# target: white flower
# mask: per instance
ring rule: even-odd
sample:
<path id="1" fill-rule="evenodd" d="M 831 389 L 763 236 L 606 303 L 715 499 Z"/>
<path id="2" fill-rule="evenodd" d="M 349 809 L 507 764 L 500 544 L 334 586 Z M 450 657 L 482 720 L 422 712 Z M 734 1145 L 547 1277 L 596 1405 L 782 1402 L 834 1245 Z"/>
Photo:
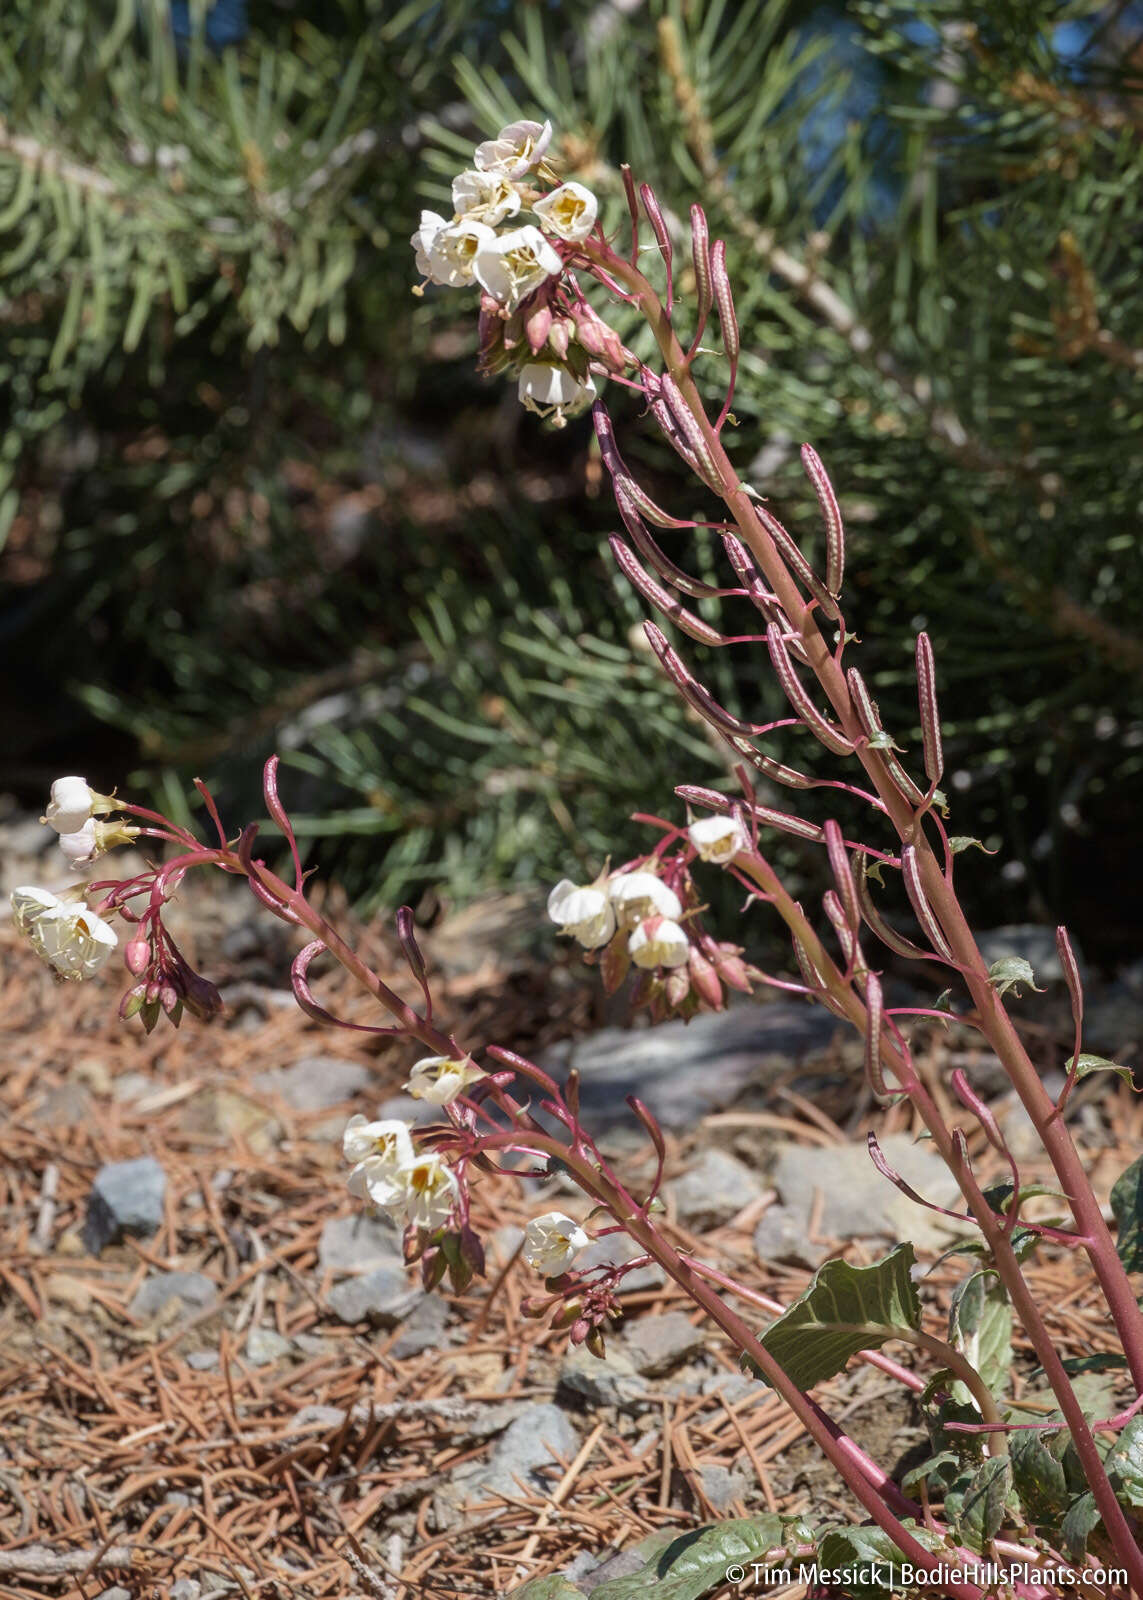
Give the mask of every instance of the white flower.
<path id="1" fill-rule="evenodd" d="M 525 408 L 544 418 L 555 412 L 557 422 L 562 425 L 565 416 L 577 414 L 596 398 L 596 386 L 590 378 L 585 382 L 580 381 L 566 368 L 545 363 L 530 363 L 523 367 L 519 375 L 518 396 Z"/>
<path id="2" fill-rule="evenodd" d="M 549 918 L 559 926 L 562 933 L 570 934 L 586 949 L 600 948 L 609 941 L 616 929 L 615 914 L 606 894 L 599 888 L 578 886 L 565 879 L 555 886 L 548 897 L 547 910 Z"/>
<path id="3" fill-rule="evenodd" d="M 651 917 L 637 926 L 628 939 L 628 951 L 636 966 L 648 969 L 657 967 L 676 968 L 687 962 L 690 949 L 686 934 L 679 924 L 666 918 Z"/>
<path id="4" fill-rule="evenodd" d="M 433 240 L 438 232 L 448 225 L 444 217 L 430 210 L 422 210 L 420 226 L 411 237 L 411 244 L 416 254 L 416 263 L 418 271 L 426 278 L 431 278 L 433 273 L 432 263 L 429 252 Z"/>
<path id="5" fill-rule="evenodd" d="M 14 890 L 11 897 L 15 924 L 29 939 L 36 952 L 64 978 L 79 981 L 98 973 L 118 944 L 118 938 L 114 930 L 81 902 L 66 902 L 44 890 L 27 885 Z"/>
<path id="6" fill-rule="evenodd" d="M 355 1164 L 347 1180 L 348 1191 L 357 1198 L 364 1199 L 383 1209 L 403 1209 L 406 1189 L 400 1172 L 416 1158 L 408 1123 L 396 1119 L 371 1122 L 358 1113 L 348 1121 L 343 1137 L 343 1152 L 346 1159 Z"/>
<path id="7" fill-rule="evenodd" d="M 446 1223 L 459 1195 L 459 1185 L 455 1176 L 439 1155 L 428 1151 L 400 1168 L 399 1177 L 403 1186 L 405 1214 L 409 1223 L 430 1232 Z"/>
<path id="8" fill-rule="evenodd" d="M 60 835 L 77 832 L 94 814 L 103 814 L 115 808 L 111 797 L 102 795 L 92 790 L 84 778 L 77 776 L 66 776 L 52 782 L 50 802 L 41 821 L 49 824 Z"/>
<path id="9" fill-rule="evenodd" d="M 490 234 L 489 239 L 480 246 L 475 258 L 474 273 L 477 280 L 489 294 L 512 309 L 527 295 L 562 269 L 561 257 L 536 227 L 526 226 L 498 236 Z"/>
<path id="10" fill-rule="evenodd" d="M 692 823 L 688 829 L 688 837 L 702 860 L 716 864 L 728 864 L 749 844 L 739 818 L 732 816 L 709 816 Z"/>
<path id="11" fill-rule="evenodd" d="M 451 287 L 464 287 L 472 282 L 478 257 L 487 249 L 496 246 L 497 237 L 491 228 L 479 221 L 462 218 L 438 228 L 426 236 L 422 227 L 421 237 L 424 242 L 423 254 L 428 265 L 427 275 L 433 283 Z M 422 255 L 418 252 L 418 265 Z"/>
<path id="12" fill-rule="evenodd" d="M 508 180 L 498 172 L 471 170 L 459 174 L 452 182 L 452 198 L 455 211 L 459 217 L 482 222 L 491 227 L 518 213 L 521 204 L 519 194 Z"/>
<path id="13" fill-rule="evenodd" d="M 472 1083 L 486 1075 L 469 1060 L 460 1060 L 441 1056 L 420 1059 L 413 1067 L 405 1088 L 412 1097 L 439 1106 L 450 1104 Z"/>
<path id="14" fill-rule="evenodd" d="M 389 1212 L 397 1221 L 403 1217 L 405 1202 L 405 1188 L 401 1169 L 379 1156 L 370 1156 L 356 1165 L 347 1177 L 347 1189 L 351 1195 Z"/>
<path id="15" fill-rule="evenodd" d="M 533 121 L 520 120 L 501 129 L 496 139 L 482 142 L 475 150 L 474 165 L 483 172 L 497 172 L 510 181 L 518 180 L 540 163 L 550 142 L 552 130 L 549 120 L 541 124 Z"/>
<path id="16" fill-rule="evenodd" d="M 533 204 L 532 210 L 541 220 L 542 227 L 548 232 L 569 243 L 579 243 L 586 239 L 594 227 L 598 212 L 598 202 L 593 193 L 584 186 L 574 182 L 567 182 Z"/>
<path id="17" fill-rule="evenodd" d="M 571 1218 L 558 1212 L 551 1212 L 532 1219 L 527 1223 L 523 1248 L 524 1259 L 530 1267 L 548 1277 L 558 1276 L 568 1269 L 575 1257 L 589 1244 L 589 1237 L 582 1227 Z"/>
<path id="18" fill-rule="evenodd" d="M 682 907 L 678 896 L 655 874 L 644 870 L 614 877 L 609 883 L 608 892 L 620 925 L 630 928 L 649 915 L 675 919 L 681 915 Z"/>
<path id="19" fill-rule="evenodd" d="M 88 865 L 101 853 L 96 833 L 97 824 L 94 819 L 89 817 L 81 827 L 73 831 L 61 832 L 58 841 L 60 850 L 73 866 Z"/>

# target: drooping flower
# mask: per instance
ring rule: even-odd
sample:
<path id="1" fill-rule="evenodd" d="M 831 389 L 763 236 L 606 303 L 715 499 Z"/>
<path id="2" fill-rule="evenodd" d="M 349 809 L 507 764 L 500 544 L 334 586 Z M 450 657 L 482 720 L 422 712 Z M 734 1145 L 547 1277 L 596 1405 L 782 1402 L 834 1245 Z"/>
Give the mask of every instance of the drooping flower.
<path id="1" fill-rule="evenodd" d="M 681 915 L 682 907 L 677 894 L 656 875 L 647 871 L 637 871 L 612 878 L 608 886 L 608 893 L 620 925 L 630 929 L 647 916 L 659 916 L 674 920 Z"/>
<path id="2" fill-rule="evenodd" d="M 492 297 L 512 310 L 525 297 L 562 269 L 561 257 L 535 226 L 526 226 L 498 236 L 492 234 L 477 250 L 473 271 L 476 279 Z"/>
<path id="3" fill-rule="evenodd" d="M 586 949 L 596 949 L 608 943 L 616 929 L 615 913 L 606 893 L 600 888 L 588 886 L 580 887 L 565 879 L 560 881 L 549 894 L 547 908 L 548 917 L 559 926 L 561 932 L 573 937 Z"/>
<path id="4" fill-rule="evenodd" d="M 460 1060 L 442 1056 L 422 1058 L 414 1066 L 404 1089 L 413 1097 L 441 1107 L 450 1104 L 471 1084 L 486 1075 L 469 1059 Z"/>
<path id="5" fill-rule="evenodd" d="M 647 969 L 658 967 L 673 968 L 682 966 L 688 959 L 690 946 L 685 932 L 679 924 L 665 917 L 652 916 L 640 922 L 630 935 L 627 949 L 636 966 Z"/>
<path id="6" fill-rule="evenodd" d="M 80 902 L 68 902 L 34 886 L 23 886 L 14 890 L 11 897 L 15 924 L 29 939 L 36 952 L 61 976 L 73 982 L 96 975 L 118 945 L 118 937 L 110 925 Z"/>
<path id="7" fill-rule="evenodd" d="M 514 217 L 520 209 L 520 197 L 513 185 L 498 171 L 469 170 L 458 175 L 452 182 L 452 201 L 458 217 L 482 222 L 491 228 L 509 217 Z"/>
<path id="8" fill-rule="evenodd" d="M 447 220 L 441 215 L 430 210 L 422 210 L 420 225 L 411 237 L 410 242 L 416 254 L 416 263 L 418 271 L 426 278 L 432 278 L 433 272 L 430 250 L 433 240 L 438 232 L 447 226 Z"/>
<path id="9" fill-rule="evenodd" d="M 568 181 L 534 203 L 531 210 L 539 217 L 545 231 L 569 243 L 579 243 L 586 239 L 594 227 L 598 212 L 598 203 L 594 194 L 583 185 Z"/>
<path id="10" fill-rule="evenodd" d="M 410 1224 L 431 1232 L 446 1223 L 459 1195 L 459 1185 L 455 1175 L 435 1152 L 425 1152 L 400 1169 L 399 1176 L 403 1186 L 405 1215 Z"/>
<path id="11" fill-rule="evenodd" d="M 524 1259 L 530 1267 L 548 1277 L 558 1276 L 564 1272 L 590 1241 L 584 1229 L 573 1219 L 559 1212 L 550 1212 L 530 1220 L 526 1227 L 523 1248 Z"/>
<path id="12" fill-rule="evenodd" d="M 79 831 L 94 815 L 105 813 L 114 808 L 113 798 L 94 792 L 83 777 L 65 776 L 52 782 L 50 802 L 41 821 L 50 825 L 57 833 L 63 835 Z"/>
<path id="13" fill-rule="evenodd" d="M 557 425 L 562 425 L 566 417 L 577 414 L 589 405 L 596 397 L 596 386 L 589 376 L 586 382 L 581 382 L 566 368 L 546 363 L 528 363 L 520 372 L 517 395 L 526 409 L 542 417 L 547 417 L 554 413 Z"/>
<path id="14" fill-rule="evenodd" d="M 108 850 L 120 844 L 128 843 L 138 835 L 141 830 L 117 820 L 110 823 L 104 823 L 91 817 L 77 830 L 59 834 L 58 846 L 73 868 L 89 865 Z"/>
<path id="15" fill-rule="evenodd" d="M 551 123 L 520 120 L 502 128 L 495 139 L 482 142 L 475 150 L 474 166 L 481 171 L 498 173 L 510 181 L 518 180 L 538 165 L 544 157 L 552 136 Z"/>
<path id="16" fill-rule="evenodd" d="M 348 1121 L 343 1137 L 343 1154 L 354 1166 L 346 1182 L 351 1194 L 386 1210 L 403 1209 L 405 1197 L 405 1186 L 400 1172 L 416 1158 L 409 1125 L 397 1119 L 369 1121 L 359 1113 Z"/>
<path id="17" fill-rule="evenodd" d="M 734 816 L 709 816 L 692 823 L 687 830 L 689 839 L 703 861 L 720 865 L 729 863 L 747 846 L 748 841 L 740 820 Z"/>
<path id="18" fill-rule="evenodd" d="M 446 223 L 426 235 L 423 228 L 419 231 L 423 244 L 418 250 L 418 266 L 423 254 L 428 266 L 427 275 L 432 282 L 443 286 L 464 287 L 473 281 L 476 263 L 482 252 L 496 244 L 497 237 L 491 228 L 479 221 L 462 217 L 451 223 Z"/>

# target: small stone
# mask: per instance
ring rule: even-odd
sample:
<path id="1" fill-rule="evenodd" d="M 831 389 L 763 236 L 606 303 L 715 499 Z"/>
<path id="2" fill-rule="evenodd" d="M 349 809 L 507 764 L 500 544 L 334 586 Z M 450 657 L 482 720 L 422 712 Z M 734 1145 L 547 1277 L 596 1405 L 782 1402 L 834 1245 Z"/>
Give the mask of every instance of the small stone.
<path id="1" fill-rule="evenodd" d="M 693 1325 L 682 1311 L 643 1316 L 628 1325 L 625 1337 L 626 1350 L 637 1372 L 646 1377 L 661 1377 L 704 1350 L 706 1341 L 702 1329 Z"/>
<path id="2" fill-rule="evenodd" d="M 90 1121 L 94 1106 L 92 1095 L 83 1083 L 70 1079 L 47 1094 L 42 1104 L 34 1113 L 34 1122 L 59 1127 L 73 1127 Z"/>
<path id="3" fill-rule="evenodd" d="M 314 1403 L 303 1407 L 295 1414 L 289 1429 L 290 1434 L 313 1431 L 319 1426 L 331 1430 L 338 1428 L 344 1423 L 347 1413 L 342 1408 Z"/>
<path id="4" fill-rule="evenodd" d="M 163 1220 L 163 1205 L 167 1181 L 163 1169 L 153 1157 L 147 1156 L 133 1160 L 105 1165 L 96 1176 L 89 1199 L 82 1239 L 89 1253 L 97 1256 L 107 1245 L 118 1242 L 125 1236 L 144 1238 L 156 1233 Z"/>
<path id="5" fill-rule="evenodd" d="M 103 1591 L 97 1596 L 97 1600 L 132 1600 L 131 1591 L 121 1586 L 112 1586 Z"/>
<path id="6" fill-rule="evenodd" d="M 114 1078 L 111 1085 L 111 1097 L 116 1103 L 128 1104 L 140 1099 L 155 1087 L 155 1081 L 147 1073 L 131 1071 Z"/>
<path id="7" fill-rule="evenodd" d="M 392 1327 L 404 1320 L 424 1295 L 419 1285 L 411 1284 L 403 1266 L 387 1265 L 361 1276 L 344 1280 L 331 1289 L 325 1301 L 329 1309 L 342 1323 L 351 1324 L 366 1321 L 375 1326 Z"/>
<path id="8" fill-rule="evenodd" d="M 177 1580 L 170 1586 L 169 1593 L 170 1600 L 200 1600 L 202 1593 L 202 1585 L 191 1577 L 185 1577 Z"/>
<path id="9" fill-rule="evenodd" d="M 203 1089 L 188 1102 L 183 1118 L 183 1126 L 186 1131 L 230 1140 L 241 1139 L 255 1155 L 269 1155 L 284 1136 L 285 1131 L 280 1121 L 261 1105 L 244 1095 L 216 1084 Z"/>
<path id="10" fill-rule="evenodd" d="M 519 1496 L 520 1490 L 516 1478 L 540 1491 L 552 1486 L 562 1472 L 558 1457 L 569 1463 L 578 1451 L 581 1437 L 565 1413 L 556 1405 L 549 1403 L 530 1404 L 509 1426 L 494 1446 L 489 1462 L 476 1474 L 482 1493 L 472 1498 L 486 1497 L 489 1492 Z"/>
<path id="11" fill-rule="evenodd" d="M 449 1343 L 449 1306 L 439 1295 L 431 1294 L 425 1296 L 403 1323 L 401 1331 L 389 1348 L 388 1354 L 402 1360 L 421 1353 L 426 1349 L 439 1348 Z"/>
<path id="12" fill-rule="evenodd" d="M 630 1355 L 618 1339 L 606 1338 L 606 1356 L 601 1360 L 594 1356 L 583 1346 L 571 1347 L 561 1362 L 557 1380 L 557 1388 L 570 1390 L 577 1398 L 594 1406 L 624 1407 L 645 1400 L 649 1386 L 638 1373 Z"/>
<path id="13" fill-rule="evenodd" d="M 349 1100 L 370 1087 L 375 1077 L 368 1067 L 356 1061 L 324 1056 L 310 1056 L 283 1068 L 271 1068 L 256 1075 L 251 1086 L 257 1093 L 279 1097 L 294 1110 L 305 1113 L 325 1110 Z"/>
<path id="14" fill-rule="evenodd" d="M 768 1207 L 755 1229 L 753 1242 L 758 1260 L 814 1269 L 822 1263 L 831 1250 L 827 1242 L 812 1243 L 807 1234 L 807 1215 L 775 1202 Z"/>
<path id="15" fill-rule="evenodd" d="M 218 1367 L 220 1360 L 219 1354 L 215 1349 L 189 1352 L 186 1357 L 187 1364 L 195 1371 L 206 1371 L 213 1370 Z"/>
<path id="16" fill-rule="evenodd" d="M 218 1286 L 206 1275 L 196 1272 L 171 1272 L 152 1275 L 141 1285 L 129 1304 L 131 1314 L 142 1319 L 152 1318 L 164 1310 L 172 1300 L 179 1300 L 185 1308 L 196 1310 L 211 1304 L 218 1296 Z"/>
<path id="17" fill-rule="evenodd" d="M 746 1476 L 717 1464 L 712 1464 L 699 1467 L 699 1477 L 704 1497 L 719 1515 L 729 1512 L 733 1501 L 742 1499 L 750 1485 Z"/>
<path id="18" fill-rule="evenodd" d="M 245 1356 L 252 1365 L 259 1367 L 271 1364 L 289 1354 L 292 1349 L 291 1340 L 283 1336 L 273 1329 L 252 1326 L 248 1334 L 245 1346 Z"/>
<path id="19" fill-rule="evenodd" d="M 699 1389 L 703 1395 L 716 1396 L 732 1405 L 745 1398 L 748 1393 L 758 1389 L 759 1380 L 740 1372 L 719 1371 L 703 1378 Z"/>
<path id="20" fill-rule="evenodd" d="M 712 1147 L 703 1150 L 696 1164 L 680 1178 L 666 1186 L 674 1201 L 679 1219 L 687 1229 L 698 1230 L 719 1226 L 727 1221 L 763 1192 L 763 1186 L 752 1170 L 733 1156 Z"/>
<path id="21" fill-rule="evenodd" d="M 402 1234 L 397 1226 L 384 1217 L 369 1217 L 360 1211 L 351 1215 L 332 1219 L 324 1225 L 318 1244 L 318 1258 L 321 1271 L 367 1272 L 382 1266 L 391 1267 L 403 1264 Z"/>

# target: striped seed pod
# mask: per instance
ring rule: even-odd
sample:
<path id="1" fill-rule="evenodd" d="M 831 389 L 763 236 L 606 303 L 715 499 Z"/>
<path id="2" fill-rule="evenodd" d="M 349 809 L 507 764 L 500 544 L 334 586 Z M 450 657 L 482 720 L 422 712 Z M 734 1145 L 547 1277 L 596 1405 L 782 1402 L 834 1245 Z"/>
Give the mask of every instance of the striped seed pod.
<path id="1" fill-rule="evenodd" d="M 622 572 L 645 599 L 689 636 L 704 644 L 718 646 L 729 642 L 723 635 L 685 607 L 654 580 L 640 564 L 630 547 L 616 534 L 608 540 L 614 556 Z"/>
<path id="2" fill-rule="evenodd" d="M 1069 994 L 1073 1019 L 1077 1028 L 1082 1022 L 1084 1011 L 1083 990 L 1078 966 L 1067 930 L 1064 926 L 1058 926 L 1055 935 L 1056 948 Z"/>
<path id="3" fill-rule="evenodd" d="M 916 667 L 925 772 L 933 786 L 939 784 L 943 773 L 943 756 L 939 715 L 935 685 L 935 670 L 931 642 L 927 633 L 921 631 L 916 640 Z"/>
<path id="4" fill-rule="evenodd" d="M 950 962 L 954 960 L 951 949 L 925 895 L 915 847 L 907 844 L 902 850 L 902 874 L 911 905 L 919 923 L 935 952 L 943 959 Z"/>
<path id="5" fill-rule="evenodd" d="M 673 420 L 688 449 L 696 460 L 700 474 L 715 493 L 721 493 L 723 485 L 705 436 L 697 419 L 686 402 L 676 382 L 669 373 L 663 372 L 659 380 L 660 393 L 669 408 Z"/>
<path id="6" fill-rule="evenodd" d="M 644 209 L 653 229 L 664 262 L 666 278 L 665 306 L 669 316 L 673 303 L 673 278 L 672 274 L 673 254 L 673 246 L 659 202 L 649 185 L 643 183 L 639 190 Z"/>
<path id="7" fill-rule="evenodd" d="M 857 853 L 858 870 L 855 881 L 859 906 L 863 920 L 877 938 L 891 950 L 904 957 L 925 959 L 929 953 L 891 928 L 883 918 L 872 897 L 868 882 L 868 856 L 863 850 Z"/>
<path id="8" fill-rule="evenodd" d="M 841 902 L 849 925 L 854 929 L 859 927 L 861 919 L 856 887 L 841 829 L 832 818 L 824 823 L 822 830 L 830 866 Z"/>
<path id="9" fill-rule="evenodd" d="M 644 622 L 644 632 L 661 666 L 674 685 L 693 708 L 721 732 L 742 737 L 749 737 L 759 731 L 754 725 L 736 718 L 718 703 L 694 677 L 658 627 L 650 622 Z"/>
<path id="10" fill-rule="evenodd" d="M 617 505 L 626 528 L 638 552 L 655 570 L 662 579 L 676 589 L 695 598 L 716 598 L 736 594 L 738 590 L 717 588 L 692 577 L 676 565 L 655 542 L 627 495 L 627 485 L 630 480 L 616 479 L 612 485 Z"/>
<path id="11" fill-rule="evenodd" d="M 816 787 L 816 780 L 763 754 L 742 738 L 735 736 L 728 741 L 736 752 L 758 771 L 773 781 L 790 788 L 804 790 Z"/>
<path id="12" fill-rule="evenodd" d="M 713 301 L 712 273 L 708 224 L 702 207 L 695 203 L 691 208 L 692 253 L 697 295 L 697 323 L 693 341 L 696 348 L 702 337 Z"/>
<path id="13" fill-rule="evenodd" d="M 877 706 L 870 696 L 861 673 L 855 668 L 848 668 L 846 674 L 847 683 L 852 701 L 865 734 L 871 739 L 884 733 Z M 902 797 L 910 804 L 915 806 L 925 804 L 926 797 L 904 769 L 891 748 L 878 747 L 890 776 Z"/>
<path id="14" fill-rule="evenodd" d="M 875 973 L 870 972 L 867 976 L 865 989 L 866 1021 L 864 1044 L 864 1067 L 866 1079 L 873 1094 L 880 1099 L 890 1098 L 893 1092 L 888 1088 L 883 1073 L 881 1061 L 881 1046 L 883 1007 L 883 993 L 880 981 Z"/>
<path id="15" fill-rule="evenodd" d="M 792 707 L 803 723 L 826 748 L 839 755 L 852 754 L 853 747 L 844 734 L 826 719 L 814 705 L 794 669 L 780 628 L 774 622 L 767 625 L 766 638 L 771 660 L 780 683 Z"/>
<path id="16" fill-rule="evenodd" d="M 730 281 L 726 265 L 726 249 L 724 240 L 716 240 L 710 248 L 709 253 L 713 294 L 718 311 L 723 347 L 733 371 L 736 367 L 740 348 L 740 337 Z"/>
<path id="17" fill-rule="evenodd" d="M 813 485 L 825 523 L 827 556 L 826 585 L 831 595 L 836 599 L 840 596 L 843 581 L 845 552 L 844 529 L 839 506 L 831 482 L 819 457 L 809 443 L 802 445 L 801 456 L 803 466 Z"/>
<path id="18" fill-rule="evenodd" d="M 795 576 L 817 601 L 823 612 L 832 621 L 839 621 L 841 614 L 835 599 L 786 529 L 765 506 L 754 504 L 755 515 L 773 541 L 780 555 Z"/>

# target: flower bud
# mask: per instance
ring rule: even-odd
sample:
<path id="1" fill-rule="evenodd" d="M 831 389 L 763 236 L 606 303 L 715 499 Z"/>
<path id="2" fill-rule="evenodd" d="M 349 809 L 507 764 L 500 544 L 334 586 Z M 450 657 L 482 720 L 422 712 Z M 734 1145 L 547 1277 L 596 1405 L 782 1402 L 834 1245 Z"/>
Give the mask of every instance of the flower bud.
<path id="1" fill-rule="evenodd" d="M 147 970 L 152 958 L 150 938 L 141 933 L 126 945 L 124 952 L 125 965 L 134 976 L 140 976 Z"/>
<path id="2" fill-rule="evenodd" d="M 120 1002 L 118 1013 L 120 1020 L 127 1020 L 139 1013 L 145 1003 L 146 995 L 146 984 L 138 984 L 127 990 Z"/>
<path id="3" fill-rule="evenodd" d="M 532 354 L 537 357 L 547 344 L 553 320 L 550 303 L 540 300 L 529 312 L 525 319 L 525 334 Z"/>
<path id="4" fill-rule="evenodd" d="M 631 961 L 627 948 L 627 939 L 621 931 L 605 947 L 600 960 L 600 973 L 605 993 L 612 994 L 618 990 L 630 971 Z"/>
<path id="5" fill-rule="evenodd" d="M 560 1310 L 553 1320 L 552 1326 L 557 1329 L 565 1328 L 578 1323 L 582 1316 L 583 1308 L 583 1301 L 581 1297 L 577 1296 L 569 1300 Z"/>
<path id="6" fill-rule="evenodd" d="M 567 361 L 571 339 L 571 324 L 566 316 L 560 315 L 553 318 L 548 337 L 549 346 L 553 354 L 561 361 Z"/>
<path id="7" fill-rule="evenodd" d="M 703 1002 L 713 1011 L 722 1010 L 724 997 L 722 985 L 714 966 L 697 947 L 691 946 L 688 956 L 688 964 L 692 985 Z"/>
<path id="8" fill-rule="evenodd" d="M 741 953 L 735 946 L 719 946 L 719 954 L 715 961 L 716 969 L 725 983 L 731 988 L 744 993 L 752 993 L 752 986 L 748 968 L 741 958 Z"/>
<path id="9" fill-rule="evenodd" d="M 682 1006 L 691 993 L 691 977 L 687 966 L 681 966 L 669 972 L 664 982 L 664 991 L 667 1004 L 670 1009 L 675 1010 Z"/>
<path id="10" fill-rule="evenodd" d="M 598 1326 L 594 1326 L 589 1331 L 584 1342 L 587 1348 L 591 1354 L 601 1360 L 606 1359 L 606 1350 L 604 1338 L 602 1331 Z"/>
<path id="11" fill-rule="evenodd" d="M 583 1344 L 592 1330 L 591 1325 L 587 1318 L 580 1316 L 574 1323 L 570 1332 L 570 1344 L 575 1345 Z"/>

